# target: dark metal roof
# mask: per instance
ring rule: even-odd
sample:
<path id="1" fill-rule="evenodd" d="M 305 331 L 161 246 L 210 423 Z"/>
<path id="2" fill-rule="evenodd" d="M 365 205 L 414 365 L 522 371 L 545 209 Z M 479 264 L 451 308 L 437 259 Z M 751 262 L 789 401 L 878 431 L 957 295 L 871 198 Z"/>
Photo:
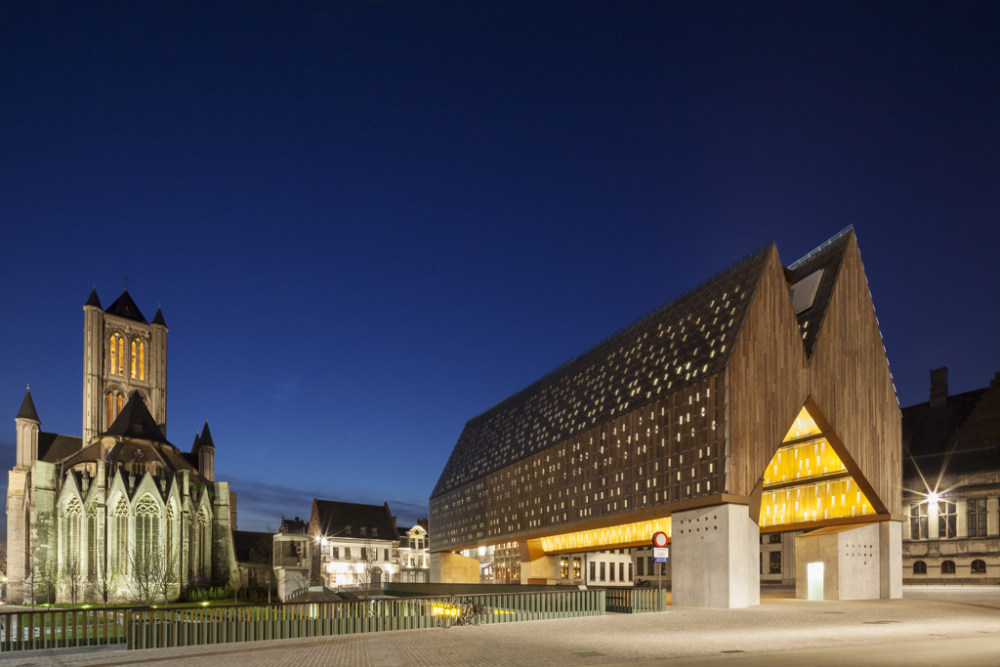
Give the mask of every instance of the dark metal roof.
<path id="1" fill-rule="evenodd" d="M 930 482 L 944 475 L 966 474 L 987 470 L 1000 470 L 1000 442 L 995 438 L 992 442 L 969 438 L 962 438 L 961 434 L 988 389 L 984 388 L 955 395 L 948 396 L 944 405 L 932 407 L 928 401 L 902 409 L 902 436 L 904 447 L 904 463 L 903 478 L 911 482 L 907 486 L 914 487 L 922 475 Z"/>
<path id="2" fill-rule="evenodd" d="M 797 318 L 807 356 L 811 356 L 831 297 L 833 292 L 848 244 L 854 233 L 853 228 L 849 226 L 823 244 L 789 266 L 788 269 L 792 276 L 791 280 L 793 284 L 819 270 L 824 271 L 815 297 L 811 307 L 798 314 Z"/>
<path id="3" fill-rule="evenodd" d="M 127 403 L 107 431 L 106 435 L 137 438 L 158 441 L 165 441 L 165 437 L 158 425 L 150 414 L 139 392 L 137 391 L 132 393 Z"/>
<path id="4" fill-rule="evenodd" d="M 126 289 L 104 312 L 135 321 L 147 323 L 141 312 Z M 96 289 L 93 295 L 96 296 Z"/>
<path id="5" fill-rule="evenodd" d="M 316 528 L 320 535 L 343 537 L 366 538 L 392 541 L 397 539 L 397 527 L 395 519 L 391 514 L 387 504 L 380 506 L 325 500 L 314 499 L 312 517 L 318 521 Z M 372 532 L 373 527 L 377 532 L 373 536 Z"/>
<path id="6" fill-rule="evenodd" d="M 163 317 L 161 308 L 158 305 L 157 311 L 152 321 L 152 324 L 156 324 L 161 325 L 165 327 L 167 326 Z"/>
<path id="7" fill-rule="evenodd" d="M 16 416 L 16 419 L 29 419 L 40 423 L 30 392 L 30 387 L 26 391 L 25 395 L 19 410 Z"/>
<path id="8" fill-rule="evenodd" d="M 717 373 L 725 368 L 773 244 L 764 246 L 693 289 L 631 325 L 467 423 L 430 497 L 435 497 L 546 448 L 555 443 Z"/>
<path id="9" fill-rule="evenodd" d="M 83 438 L 52 433 L 39 432 L 38 449 L 38 459 L 50 463 L 54 463 L 62 460 L 81 450 Z"/>
<path id="10" fill-rule="evenodd" d="M 194 452 L 203 447 L 210 447 L 214 449 L 214 441 L 213 441 L 207 420 L 206 420 L 201 435 L 196 437 L 194 445 L 191 451 Z"/>

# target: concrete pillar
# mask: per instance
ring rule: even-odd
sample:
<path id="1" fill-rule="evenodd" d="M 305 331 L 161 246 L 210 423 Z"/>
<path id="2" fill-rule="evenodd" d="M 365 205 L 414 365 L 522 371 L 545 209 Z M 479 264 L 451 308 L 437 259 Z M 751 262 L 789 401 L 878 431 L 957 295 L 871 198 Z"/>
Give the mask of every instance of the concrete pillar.
<path id="1" fill-rule="evenodd" d="M 560 576 L 559 566 L 560 556 L 547 556 L 542 548 L 540 540 L 531 540 L 519 543 L 520 560 L 521 584 L 553 584 Z"/>
<path id="2" fill-rule="evenodd" d="M 672 514 L 671 552 L 673 604 L 677 606 L 736 608 L 758 605 L 760 600 L 759 547 L 759 526 L 749 516 L 748 505 L 726 504 Z"/>
<path id="3" fill-rule="evenodd" d="M 880 588 L 880 599 L 900 599 L 902 595 L 902 522 L 896 521 L 881 521 L 879 525 Z"/>

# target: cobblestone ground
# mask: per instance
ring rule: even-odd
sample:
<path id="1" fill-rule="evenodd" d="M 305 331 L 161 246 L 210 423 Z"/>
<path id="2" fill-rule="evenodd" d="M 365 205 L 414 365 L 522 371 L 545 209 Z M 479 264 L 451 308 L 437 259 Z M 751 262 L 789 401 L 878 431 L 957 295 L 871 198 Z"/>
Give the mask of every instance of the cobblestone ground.
<path id="1" fill-rule="evenodd" d="M 613 614 L 597 617 L 309 639 L 260 642 L 206 647 L 125 652 L 121 650 L 53 651 L 13 654 L 0 657 L 0 665 L 41 665 L 102 666 L 133 665 L 280 666 L 303 667 L 336 665 L 392 667 L 396 666 L 623 665 L 684 664 L 834 664 L 951 664 L 1000 665 L 1000 588 L 913 588 L 906 588 L 902 601 L 808 602 L 766 594 L 759 607 L 737 610 L 720 610 L 672 608 L 663 613 L 634 615 Z M 970 647 L 979 653 L 962 661 L 955 652 Z"/>

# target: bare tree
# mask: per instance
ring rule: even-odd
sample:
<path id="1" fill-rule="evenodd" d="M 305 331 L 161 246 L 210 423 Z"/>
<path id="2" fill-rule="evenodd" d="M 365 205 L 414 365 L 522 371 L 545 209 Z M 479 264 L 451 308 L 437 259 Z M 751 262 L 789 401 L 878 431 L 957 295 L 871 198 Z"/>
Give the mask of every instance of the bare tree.
<path id="1" fill-rule="evenodd" d="M 32 579 L 32 597 L 34 601 L 35 588 L 34 583 L 36 579 L 41 588 L 45 602 L 50 603 L 55 601 L 55 590 L 59 579 L 59 575 L 53 558 L 49 557 L 47 552 L 43 552 L 34 558 L 34 571 Z"/>
<path id="2" fill-rule="evenodd" d="M 161 590 L 161 583 L 165 577 L 164 572 L 164 560 L 157 545 L 148 542 L 137 546 L 128 554 L 128 570 L 129 574 L 127 578 L 134 600 L 146 604 L 151 604 L 155 597 Z"/>
<path id="3" fill-rule="evenodd" d="M 377 565 L 378 556 L 377 549 L 371 541 L 367 541 L 361 549 L 361 559 L 364 567 L 359 575 L 359 582 L 362 594 L 362 598 L 366 600 L 369 598 L 374 585 L 375 576 L 379 569 Z"/>
<path id="4" fill-rule="evenodd" d="M 105 555 L 104 561 L 95 573 L 94 584 L 95 591 L 101 596 L 105 609 L 106 608 L 112 591 L 114 590 L 118 575 L 109 568 L 107 562 L 107 556 Z"/>
<path id="5" fill-rule="evenodd" d="M 62 574 L 61 580 L 70 596 L 72 606 L 75 607 L 83 587 L 84 577 L 79 559 L 74 558 L 65 564 Z"/>

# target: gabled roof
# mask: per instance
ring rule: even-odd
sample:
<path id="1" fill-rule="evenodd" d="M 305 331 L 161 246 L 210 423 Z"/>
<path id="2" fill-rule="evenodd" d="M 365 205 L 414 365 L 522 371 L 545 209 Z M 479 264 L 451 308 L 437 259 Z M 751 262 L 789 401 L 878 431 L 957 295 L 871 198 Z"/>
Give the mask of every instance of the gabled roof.
<path id="1" fill-rule="evenodd" d="M 16 419 L 26 419 L 35 421 L 40 423 L 30 392 L 30 387 L 26 391 L 25 395 L 19 410 L 16 416 Z"/>
<path id="2" fill-rule="evenodd" d="M 141 312 L 129 294 L 126 289 L 104 312 L 115 315 L 127 319 L 147 323 Z M 96 297 L 96 288 L 94 294 Z"/>
<path id="3" fill-rule="evenodd" d="M 725 369 L 770 252 L 774 252 L 774 243 L 764 246 L 678 298 L 661 307 L 467 423 L 430 497 L 435 497 L 506 466 L 562 440 L 717 373 Z"/>
<path id="4" fill-rule="evenodd" d="M 135 438 L 157 441 L 165 441 L 165 437 L 157 424 L 149 412 L 140 394 L 136 391 L 132 393 L 127 403 L 107 431 L 106 435 Z"/>
<path id="5" fill-rule="evenodd" d="M 396 521 L 390 512 L 387 503 L 382 506 L 314 499 L 310 529 L 318 530 L 318 534 L 333 537 L 367 538 L 392 541 L 398 539 Z M 374 527 L 376 534 L 371 534 Z M 313 521 L 318 522 L 314 526 Z"/>
<path id="6" fill-rule="evenodd" d="M 809 358 L 815 346 L 839 273 L 850 240 L 854 233 L 853 228 L 849 226 L 827 241 L 788 267 L 793 285 L 817 272 L 822 270 L 815 296 L 810 307 L 797 314 L 797 318 L 806 354 Z"/>
<path id="7" fill-rule="evenodd" d="M 932 407 L 929 401 L 902 409 L 902 436 L 905 454 L 903 476 L 907 480 L 918 480 L 921 473 L 930 481 L 938 478 L 939 474 L 961 474 L 1000 469 L 1000 442 L 963 441 L 959 434 L 988 390 L 985 388 L 948 396 L 944 405 Z"/>

